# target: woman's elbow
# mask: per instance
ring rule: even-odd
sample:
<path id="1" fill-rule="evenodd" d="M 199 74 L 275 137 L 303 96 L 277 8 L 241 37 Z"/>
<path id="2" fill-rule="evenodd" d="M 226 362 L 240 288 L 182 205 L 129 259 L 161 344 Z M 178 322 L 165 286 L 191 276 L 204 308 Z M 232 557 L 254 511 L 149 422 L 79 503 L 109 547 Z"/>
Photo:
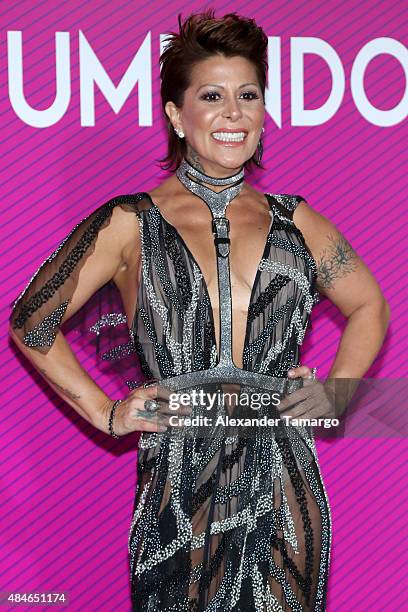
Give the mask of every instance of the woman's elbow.
<path id="1" fill-rule="evenodd" d="M 383 295 L 381 295 L 376 299 L 372 299 L 366 302 L 353 311 L 350 316 L 356 315 L 360 317 L 363 316 L 373 322 L 379 323 L 386 327 L 388 327 L 391 317 L 391 309 L 389 303 Z"/>
<path id="2" fill-rule="evenodd" d="M 383 295 L 380 299 L 368 306 L 367 315 L 371 321 L 375 321 L 385 329 L 383 330 L 387 330 L 391 319 L 391 309 L 389 303 Z"/>

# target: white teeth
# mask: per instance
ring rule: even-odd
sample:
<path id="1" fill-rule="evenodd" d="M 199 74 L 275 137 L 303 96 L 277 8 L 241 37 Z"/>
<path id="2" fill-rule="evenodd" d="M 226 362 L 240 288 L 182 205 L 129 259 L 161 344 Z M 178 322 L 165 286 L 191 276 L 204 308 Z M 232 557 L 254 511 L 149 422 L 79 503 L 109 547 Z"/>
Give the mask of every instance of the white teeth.
<path id="1" fill-rule="evenodd" d="M 229 141 L 238 142 L 243 141 L 245 137 L 245 133 L 241 132 L 235 133 L 228 133 L 219 132 L 211 134 L 213 137 L 218 140 L 227 142 Z"/>

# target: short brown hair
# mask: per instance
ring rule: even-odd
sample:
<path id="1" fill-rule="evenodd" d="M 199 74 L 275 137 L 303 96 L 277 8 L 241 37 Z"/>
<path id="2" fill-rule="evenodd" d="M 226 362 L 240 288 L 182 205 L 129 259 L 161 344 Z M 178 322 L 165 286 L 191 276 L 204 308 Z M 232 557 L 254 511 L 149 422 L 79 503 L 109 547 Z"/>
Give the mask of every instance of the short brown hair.
<path id="1" fill-rule="evenodd" d="M 189 87 L 191 71 L 195 64 L 217 54 L 227 57 L 240 56 L 244 57 L 254 65 L 262 92 L 264 103 L 267 69 L 268 69 L 267 54 L 268 38 L 262 29 L 251 18 L 245 18 L 234 13 L 229 13 L 219 18 L 214 18 L 214 9 L 208 9 L 204 12 L 192 14 L 182 23 L 180 14 L 178 15 L 179 33 L 172 32 L 165 38 L 167 45 L 160 58 L 161 70 L 161 99 L 163 111 L 167 121 L 168 139 L 168 148 L 167 155 L 158 161 L 165 163 L 163 169 L 177 169 L 187 152 L 186 140 L 178 138 L 165 112 L 165 106 L 168 101 L 173 101 L 178 108 L 182 107 L 185 90 Z M 244 163 L 249 170 L 253 164 L 263 169 L 255 154 Z"/>

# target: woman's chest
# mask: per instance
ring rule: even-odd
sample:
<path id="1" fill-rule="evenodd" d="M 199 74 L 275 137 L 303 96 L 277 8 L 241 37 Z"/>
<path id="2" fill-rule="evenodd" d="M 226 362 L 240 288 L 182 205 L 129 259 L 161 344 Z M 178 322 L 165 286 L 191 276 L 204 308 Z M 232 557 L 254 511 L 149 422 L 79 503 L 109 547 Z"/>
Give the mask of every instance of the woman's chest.
<path id="1" fill-rule="evenodd" d="M 264 256 L 273 217 L 263 211 L 256 215 L 241 215 L 241 219 L 232 217 L 229 221 L 229 256 L 228 254 L 231 287 L 233 295 L 233 301 L 237 308 L 244 308 L 248 303 L 260 260 Z M 180 218 L 176 227 L 165 221 L 163 228 L 164 244 L 175 250 L 181 251 L 184 257 L 193 262 L 201 274 L 213 304 L 218 302 L 218 264 L 213 232 L 210 218 L 193 220 Z M 160 243 L 160 237 L 157 235 L 157 242 Z"/>
<path id="2" fill-rule="evenodd" d="M 228 265 L 229 275 L 229 287 L 232 309 L 238 313 L 243 312 L 244 319 L 253 298 L 266 289 L 273 298 L 273 287 L 290 283 L 285 290 L 285 295 L 294 294 L 311 294 L 315 273 L 315 264 L 305 247 L 301 234 L 293 224 L 284 222 L 271 212 L 271 214 L 239 224 L 230 224 Z M 211 226 L 201 221 L 194 223 L 181 221 L 176 228 L 158 213 L 157 209 L 151 209 L 141 222 L 142 234 L 142 255 L 145 283 L 152 288 L 160 286 L 160 299 L 176 298 L 181 294 L 200 294 L 207 297 L 213 311 L 219 311 L 219 292 L 217 256 Z M 281 282 L 286 277 L 287 283 Z M 223 294 L 220 299 L 228 297 Z"/>

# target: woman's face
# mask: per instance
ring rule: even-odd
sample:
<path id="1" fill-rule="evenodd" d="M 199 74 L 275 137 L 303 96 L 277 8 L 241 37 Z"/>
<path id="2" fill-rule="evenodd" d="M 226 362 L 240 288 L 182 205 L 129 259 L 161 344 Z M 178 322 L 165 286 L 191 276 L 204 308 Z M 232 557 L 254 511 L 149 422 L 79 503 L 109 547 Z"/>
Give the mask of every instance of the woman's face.
<path id="1" fill-rule="evenodd" d="M 260 138 L 263 125 L 265 112 L 261 89 L 254 65 L 243 56 L 227 57 L 217 55 L 194 65 L 191 76 L 191 85 L 185 92 L 182 109 L 177 109 L 172 102 L 167 103 L 173 126 L 184 132 L 188 149 L 188 157 L 197 167 L 201 167 L 205 173 L 214 176 L 227 176 L 239 170 L 244 163 L 254 154 Z"/>

